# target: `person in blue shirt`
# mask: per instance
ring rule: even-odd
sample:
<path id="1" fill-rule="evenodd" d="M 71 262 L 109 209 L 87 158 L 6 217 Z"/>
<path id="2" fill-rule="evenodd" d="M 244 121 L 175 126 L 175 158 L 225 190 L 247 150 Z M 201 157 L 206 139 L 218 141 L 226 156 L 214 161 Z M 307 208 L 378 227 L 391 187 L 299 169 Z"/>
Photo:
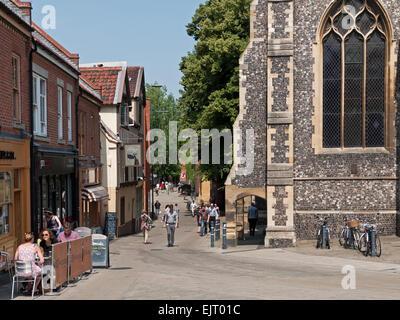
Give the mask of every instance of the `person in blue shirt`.
<path id="1" fill-rule="evenodd" d="M 257 225 L 258 219 L 258 210 L 255 206 L 255 203 L 252 203 L 248 210 L 248 220 L 250 228 L 250 236 L 255 236 L 255 230 Z"/>

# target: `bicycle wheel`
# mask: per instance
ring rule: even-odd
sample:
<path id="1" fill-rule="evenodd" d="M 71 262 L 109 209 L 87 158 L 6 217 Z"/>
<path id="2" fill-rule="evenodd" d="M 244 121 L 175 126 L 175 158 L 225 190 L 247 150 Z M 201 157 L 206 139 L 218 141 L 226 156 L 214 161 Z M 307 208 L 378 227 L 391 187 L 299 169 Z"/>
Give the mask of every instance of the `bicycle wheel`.
<path id="1" fill-rule="evenodd" d="M 355 229 L 353 229 L 353 233 L 354 245 L 354 249 L 356 249 L 357 250 L 359 246 L 359 241 L 361 236 L 359 231 Z"/>
<path id="2" fill-rule="evenodd" d="M 343 228 L 341 232 L 339 234 L 339 243 L 341 247 L 342 245 L 342 248 L 345 244 L 345 228 Z"/>
<path id="3" fill-rule="evenodd" d="M 378 235 L 376 235 L 375 242 L 376 252 L 376 256 L 379 257 L 380 257 L 382 252 L 381 247 L 381 243 L 380 239 Z"/>
<path id="4" fill-rule="evenodd" d="M 366 234 L 362 234 L 359 240 L 358 245 L 358 249 L 362 254 L 366 256 L 368 253 L 368 246 Z"/>

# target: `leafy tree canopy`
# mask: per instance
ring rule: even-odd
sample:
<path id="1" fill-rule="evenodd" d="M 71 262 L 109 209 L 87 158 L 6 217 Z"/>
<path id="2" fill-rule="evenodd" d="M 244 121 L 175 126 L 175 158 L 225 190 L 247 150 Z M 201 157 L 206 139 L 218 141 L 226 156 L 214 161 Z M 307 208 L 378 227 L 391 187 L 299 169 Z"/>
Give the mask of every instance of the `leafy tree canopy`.
<path id="1" fill-rule="evenodd" d="M 183 74 L 181 84 L 184 89 L 178 105 L 182 111 L 181 126 L 192 128 L 198 132 L 202 129 L 231 129 L 238 115 L 239 97 L 239 58 L 249 42 L 250 0 L 209 0 L 205 4 L 201 4 L 193 16 L 192 22 L 187 25 L 187 34 L 196 40 L 194 50 L 181 59 L 180 68 Z M 224 181 L 231 167 L 226 165 L 200 165 L 200 171 L 205 179 Z"/>

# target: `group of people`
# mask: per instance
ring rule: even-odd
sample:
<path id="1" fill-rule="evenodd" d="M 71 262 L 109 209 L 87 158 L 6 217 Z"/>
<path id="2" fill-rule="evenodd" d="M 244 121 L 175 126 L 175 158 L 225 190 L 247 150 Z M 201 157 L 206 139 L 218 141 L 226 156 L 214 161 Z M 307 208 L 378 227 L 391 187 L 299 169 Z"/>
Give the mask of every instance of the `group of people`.
<path id="1" fill-rule="evenodd" d="M 208 231 L 211 232 L 211 227 L 216 225 L 216 220 L 218 220 L 220 215 L 220 209 L 217 205 L 212 203 L 208 205 L 202 204 L 198 206 L 195 201 L 192 201 L 191 206 L 192 216 L 193 216 L 198 227 L 198 233 L 202 236 L 207 235 Z"/>
<path id="2" fill-rule="evenodd" d="M 175 230 L 179 228 L 179 214 L 180 210 L 178 204 L 172 205 L 166 205 L 165 209 L 164 214 L 161 220 L 163 227 L 167 229 L 168 247 L 173 247 L 175 240 Z M 144 244 L 150 244 L 149 240 L 149 233 L 152 228 L 153 221 L 147 212 L 143 210 L 141 217 L 141 229 L 143 233 L 144 239 Z M 158 200 L 155 205 L 157 218 L 161 213 L 161 205 Z"/>
<path id="3" fill-rule="evenodd" d="M 157 196 L 158 196 L 160 191 L 165 191 L 169 194 L 170 190 L 172 192 L 174 191 L 174 187 L 172 183 L 168 182 L 161 182 L 161 184 L 158 183 L 156 186 L 155 191 Z"/>
<path id="4" fill-rule="evenodd" d="M 35 288 L 33 288 L 33 284 L 29 283 L 24 293 L 29 294 L 34 290 L 37 295 L 39 292 L 38 288 L 41 282 L 42 267 L 45 261 L 45 259 L 51 256 L 52 245 L 63 242 L 75 240 L 80 238 L 79 234 L 72 230 L 72 225 L 70 222 L 66 222 L 62 225 L 58 217 L 49 211 L 47 214 L 47 228 L 41 232 L 37 243 L 35 243 L 35 235 L 31 232 L 25 233 L 24 238 L 24 243 L 18 247 L 15 253 L 14 260 L 20 262 L 31 263 L 32 274 L 27 274 L 27 276 L 37 277 Z"/>

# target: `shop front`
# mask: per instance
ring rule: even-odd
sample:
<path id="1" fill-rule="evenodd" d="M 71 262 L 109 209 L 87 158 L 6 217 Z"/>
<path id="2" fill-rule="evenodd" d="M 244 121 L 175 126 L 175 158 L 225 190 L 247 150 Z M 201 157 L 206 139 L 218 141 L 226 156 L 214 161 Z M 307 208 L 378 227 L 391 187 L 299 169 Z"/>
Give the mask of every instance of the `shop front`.
<path id="1" fill-rule="evenodd" d="M 0 250 L 5 251 L 13 255 L 18 245 L 21 244 L 25 233 L 31 231 L 30 218 L 30 143 L 29 139 L 12 139 L 0 138 Z"/>
<path id="2" fill-rule="evenodd" d="M 77 182 L 75 167 L 75 154 L 66 152 L 58 154 L 50 154 L 38 151 L 36 159 L 36 175 L 35 179 L 36 191 L 36 196 L 34 230 L 36 234 L 47 227 L 46 211 L 50 211 L 56 214 L 62 223 L 68 221 L 79 225 L 79 217 L 77 213 L 77 206 L 75 205 L 77 198 L 76 194 Z"/>

